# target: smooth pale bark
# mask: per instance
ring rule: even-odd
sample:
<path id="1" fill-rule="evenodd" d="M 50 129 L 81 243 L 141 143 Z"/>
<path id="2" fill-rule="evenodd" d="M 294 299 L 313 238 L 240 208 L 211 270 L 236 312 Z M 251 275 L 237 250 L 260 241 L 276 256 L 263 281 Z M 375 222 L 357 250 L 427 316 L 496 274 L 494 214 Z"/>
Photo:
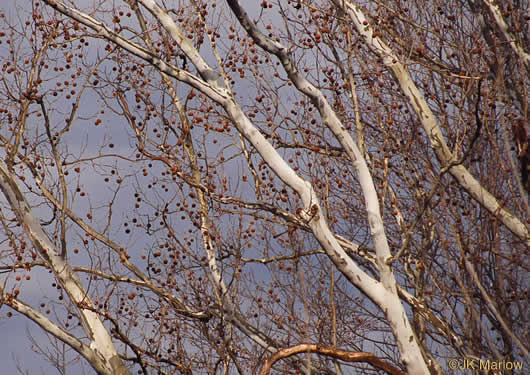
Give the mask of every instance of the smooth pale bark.
<path id="1" fill-rule="evenodd" d="M 493 0 L 482 0 L 492 16 L 497 26 L 507 43 L 527 68 L 530 68 L 530 54 L 524 50 L 522 46 L 517 43 L 517 38 L 509 31 L 509 27 L 504 19 L 500 10 Z"/>
<path id="2" fill-rule="evenodd" d="M 40 326 L 44 330 L 55 337 L 67 344 L 85 358 L 86 358 L 98 374 L 107 374 L 111 373 L 103 360 L 96 353 L 96 352 L 82 342 L 77 338 L 73 336 L 58 326 L 44 315 L 18 299 L 13 298 L 6 293 L 0 285 L 0 298 L 2 302 L 28 318 Z"/>
<path id="3" fill-rule="evenodd" d="M 423 127 L 438 158 L 443 166 L 449 166 L 458 160 L 451 152 L 436 119 L 424 97 L 420 92 L 407 70 L 390 48 L 379 37 L 375 36 L 372 28 L 360 7 L 351 1 L 342 1 L 334 0 L 335 4 L 340 7 L 348 14 L 354 25 L 368 47 L 381 58 L 383 62 L 394 74 L 402 90 L 409 100 L 421 122 Z M 512 232 L 530 245 L 528 229 L 517 217 L 502 207 L 494 196 L 483 187 L 461 163 L 450 167 L 449 172 L 471 196 L 491 213 L 497 216 L 502 223 Z"/>
<path id="4" fill-rule="evenodd" d="M 89 348 L 93 351 L 93 355 L 99 357 L 100 362 L 90 362 L 91 357 L 85 357 L 98 372 L 102 374 L 115 374 L 124 375 L 130 373 L 121 360 L 109 334 L 100 319 L 91 300 L 86 291 L 61 252 L 50 239 L 44 231 L 25 198 L 16 181 L 16 177 L 0 159 L 0 188 L 33 245 L 37 249 L 53 271 L 63 289 L 68 295 L 72 303 L 78 310 L 84 330 L 90 341 Z M 97 370 L 104 365 L 105 371 Z"/>
<path id="5" fill-rule="evenodd" d="M 52 0 L 44 0 L 44 2 L 68 17 L 75 20 L 97 32 L 100 36 L 114 43 L 125 50 L 145 61 L 160 71 L 202 92 L 208 90 L 210 98 L 215 101 L 223 100 L 227 98 L 227 93 L 226 89 L 215 89 L 206 81 L 161 59 L 157 56 L 153 54 L 147 49 L 136 43 L 131 42 L 109 28 L 105 24 L 82 12 L 63 3 Z"/>

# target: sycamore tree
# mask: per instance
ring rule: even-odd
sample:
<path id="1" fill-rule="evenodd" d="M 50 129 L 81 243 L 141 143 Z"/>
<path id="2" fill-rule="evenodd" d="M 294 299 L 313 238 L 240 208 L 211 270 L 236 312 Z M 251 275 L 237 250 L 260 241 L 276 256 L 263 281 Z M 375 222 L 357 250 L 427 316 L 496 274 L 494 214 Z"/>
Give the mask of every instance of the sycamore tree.
<path id="1" fill-rule="evenodd" d="M 0 298 L 2 318 L 24 316 L 51 338 L 48 350 L 36 345 L 63 374 L 68 360 L 79 358 L 97 374 L 346 374 L 350 373 L 441 374 L 451 371 L 450 359 L 528 364 L 528 273 L 530 162 L 528 126 L 530 60 L 528 3 L 524 1 L 454 0 L 203 1 L 199 0 L 77 1 L 34 0 L 25 8 L 2 17 L 0 106 L 1 270 Z M 36 296 L 27 292 L 33 282 L 48 292 Z M 59 354 L 59 343 L 70 349 Z"/>

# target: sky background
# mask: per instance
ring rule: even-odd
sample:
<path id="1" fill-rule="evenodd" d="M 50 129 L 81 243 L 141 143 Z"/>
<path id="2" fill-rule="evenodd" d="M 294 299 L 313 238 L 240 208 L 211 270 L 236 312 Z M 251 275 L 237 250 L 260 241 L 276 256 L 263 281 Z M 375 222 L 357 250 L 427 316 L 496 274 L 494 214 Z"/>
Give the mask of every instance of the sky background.
<path id="1" fill-rule="evenodd" d="M 50 341 L 41 328 L 26 318 L 15 313 L 10 319 L 4 318 L 10 309 L 3 307 L 0 311 L 0 365 L 0 375 L 7 374 L 57 374 L 58 372 L 47 359 L 33 351 L 30 335 L 36 343 L 44 348 L 50 345 Z M 50 300 L 56 299 L 58 295 L 57 290 L 51 286 L 52 278 L 45 270 L 35 270 L 31 272 L 32 281 L 24 283 L 21 292 L 23 300 L 31 304 L 41 300 L 43 296 L 49 296 Z M 6 0 L 0 0 L 0 11 L 4 12 L 9 19 L 13 21 L 18 20 L 17 13 L 24 12 L 24 7 L 28 7 L 32 2 L 20 0 L 15 2 Z M 66 373 L 71 374 L 94 374 L 93 370 L 86 365 L 86 361 L 80 358 L 70 349 L 67 359 L 75 361 L 68 366 Z M 91 176 L 85 173 L 83 177 L 85 186 L 92 185 L 85 189 L 92 193 L 100 190 L 103 195 L 105 187 L 95 179 L 91 180 Z M 74 150 L 85 145 L 90 153 L 91 144 L 90 139 L 81 139 L 73 132 L 69 135 L 71 142 L 69 146 Z M 111 134 L 105 134 L 119 147 L 120 142 L 126 143 L 130 140 L 121 133 L 122 127 L 116 126 Z M 85 93 L 83 111 L 93 112 L 98 110 L 98 99 Z M 50 218 L 50 213 L 42 210 L 35 212 L 39 218 Z M 113 208 L 122 209 L 124 216 L 128 212 L 127 208 L 118 203 Z M 91 137 L 100 137 L 99 130 L 94 129 L 90 134 Z M 76 4 L 92 3 L 92 0 L 78 0 Z M 141 247 L 141 240 L 134 243 L 136 248 Z M 18 362 L 23 372 L 16 371 Z M 0 195 L 0 202 L 5 203 L 4 197 Z M 260 3 L 256 0 L 248 5 Z M 83 259 L 77 258 L 76 265 Z"/>
<path id="2" fill-rule="evenodd" d="M 13 310 L 3 306 L 0 310 L 0 374 L 4 375 L 19 374 L 55 374 L 59 373 L 44 356 L 37 354 L 33 348 L 35 343 L 45 348 L 50 345 L 50 341 L 41 328 L 28 319 L 15 313 L 11 318 L 6 318 L 7 311 Z M 24 282 L 21 291 L 24 301 L 30 303 L 40 300 L 44 296 L 58 296 L 57 291 L 51 287 L 51 278 L 47 271 L 34 269 L 30 272 L 31 280 Z M 17 0 L 19 1 L 0 0 L 0 11 L 4 13 L 7 18 L 13 21 L 18 20 L 18 14 L 25 15 L 32 1 Z M 68 366 L 66 374 L 93 374 L 84 364 L 85 360 L 79 360 L 75 352 L 68 350 L 67 358 L 74 361 Z M 35 212 L 40 217 L 49 217 L 45 212 Z M 3 204 L 5 200 L 2 194 L 0 200 Z M 89 0 L 83 0 L 78 3 L 81 3 Z M 29 273 L 25 272 L 23 277 Z M 17 369 L 17 362 L 20 368 Z"/>
<path id="3" fill-rule="evenodd" d="M 5 306 L 0 308 L 0 375 L 23 374 L 56 374 L 60 373 L 47 358 L 37 352 L 35 345 L 45 350 L 52 347 L 50 339 L 39 326 Z M 102 117 L 103 121 L 115 121 L 117 126 L 96 128 L 83 121 L 75 121 L 71 132 L 66 134 L 64 139 L 68 142 L 70 158 L 84 150 L 85 154 L 97 154 L 100 150 L 102 139 L 115 144 L 114 150 L 119 153 L 120 146 L 130 150 L 130 138 L 122 135 L 127 125 L 125 121 L 113 118 L 107 111 Z M 24 278 L 29 274 L 32 280 L 21 283 L 21 300 L 32 306 L 37 306 L 40 302 L 57 301 L 58 291 L 51 285 L 54 281 L 53 276 L 43 269 L 36 268 L 29 273 L 24 271 L 16 273 Z M 0 0 L 0 10 L 12 24 L 25 21 L 30 11 L 31 1 L 21 0 L 16 1 Z M 80 183 L 88 193 L 103 201 L 113 191 L 106 185 L 101 183 L 101 176 L 88 169 L 80 175 Z M 76 352 L 66 347 L 68 364 L 66 374 L 93 374 L 94 372 Z M 84 95 L 78 116 L 91 117 L 100 110 L 100 99 L 88 90 Z M 136 237 L 132 235 L 125 238 L 119 238 L 124 245 L 140 249 L 147 240 L 142 241 L 141 233 L 136 233 Z M 120 212 L 113 213 L 116 217 L 129 215 L 131 210 L 125 203 L 117 201 L 113 208 Z M 33 211 L 39 219 L 46 220 L 53 216 L 50 210 L 45 208 L 37 208 Z M 86 264 L 87 259 L 80 255 L 69 254 L 72 264 L 77 265 Z M 75 209 L 86 208 L 90 203 L 88 196 L 86 200 L 76 199 Z M 59 109 L 64 107 L 67 112 L 71 103 L 58 101 L 55 105 Z M 91 126 L 89 131 L 84 130 L 81 138 L 75 127 Z M 14 275 L 10 273 L 6 286 L 8 290 L 13 284 Z M 76 5 L 93 4 L 93 0 L 77 0 Z M 132 181 L 122 189 L 133 189 L 138 183 Z M 0 204 L 7 205 L 4 195 L 0 193 Z M 39 126 L 38 121 L 32 123 L 33 128 Z M 13 317 L 8 318 L 7 313 L 12 311 Z M 4 282 L 5 278 L 1 277 L 0 282 Z M 98 44 L 94 41 L 92 47 Z M 67 246 L 72 247 L 73 242 Z M 0 157 L 6 156 L 0 153 Z M 2 45 L 5 50 L 6 44 Z"/>

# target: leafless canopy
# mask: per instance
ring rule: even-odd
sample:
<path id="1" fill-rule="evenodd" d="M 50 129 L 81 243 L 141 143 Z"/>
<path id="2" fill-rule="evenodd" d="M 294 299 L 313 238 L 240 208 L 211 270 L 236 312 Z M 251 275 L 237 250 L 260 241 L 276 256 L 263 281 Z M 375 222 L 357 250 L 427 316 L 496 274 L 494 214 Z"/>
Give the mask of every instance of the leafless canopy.
<path id="1" fill-rule="evenodd" d="M 450 371 L 451 359 L 529 365 L 528 318 L 530 149 L 529 142 L 530 13 L 528 1 L 460 0 L 301 0 L 267 1 L 143 0 L 83 1 L 33 0 L 1 17 L 0 50 L 0 187 L 4 197 L 0 202 L 0 313 L 3 318 L 26 317 L 51 337 L 49 345 L 34 344 L 61 374 L 70 366 L 85 366 L 99 374 L 345 374 L 349 373 L 440 374 Z"/>

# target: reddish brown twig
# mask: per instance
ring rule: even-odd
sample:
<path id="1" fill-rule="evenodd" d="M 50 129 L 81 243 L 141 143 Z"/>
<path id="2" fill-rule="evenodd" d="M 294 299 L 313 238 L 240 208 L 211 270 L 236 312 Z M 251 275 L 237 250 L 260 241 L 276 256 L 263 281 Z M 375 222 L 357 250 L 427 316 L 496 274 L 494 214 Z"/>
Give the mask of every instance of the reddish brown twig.
<path id="1" fill-rule="evenodd" d="M 315 353 L 339 359 L 348 362 L 365 362 L 370 364 L 374 367 L 382 370 L 391 375 L 405 375 L 407 374 L 371 353 L 363 352 L 354 352 L 313 344 L 300 344 L 294 346 L 285 348 L 280 350 L 266 360 L 259 374 L 260 375 L 267 375 L 275 362 L 281 359 L 300 353 Z"/>

